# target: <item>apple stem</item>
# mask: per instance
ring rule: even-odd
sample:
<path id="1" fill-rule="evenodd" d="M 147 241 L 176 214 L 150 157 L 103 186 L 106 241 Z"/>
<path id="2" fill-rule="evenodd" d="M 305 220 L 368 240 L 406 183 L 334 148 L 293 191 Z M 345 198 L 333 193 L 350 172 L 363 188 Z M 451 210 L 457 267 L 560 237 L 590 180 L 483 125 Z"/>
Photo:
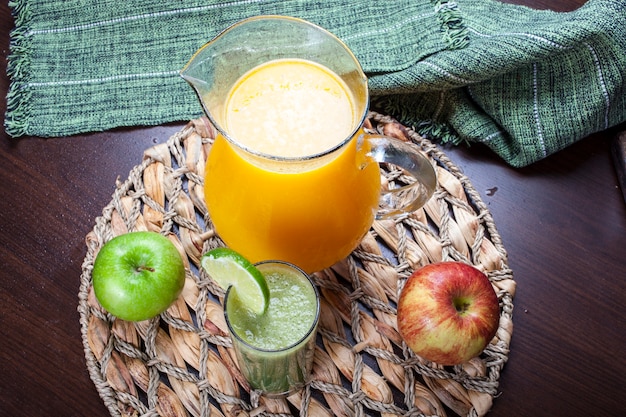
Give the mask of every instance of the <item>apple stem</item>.
<path id="1" fill-rule="evenodd" d="M 138 266 L 136 269 L 137 272 L 141 272 L 145 270 L 149 271 L 150 272 L 155 272 L 155 269 L 150 267 L 144 266 Z"/>

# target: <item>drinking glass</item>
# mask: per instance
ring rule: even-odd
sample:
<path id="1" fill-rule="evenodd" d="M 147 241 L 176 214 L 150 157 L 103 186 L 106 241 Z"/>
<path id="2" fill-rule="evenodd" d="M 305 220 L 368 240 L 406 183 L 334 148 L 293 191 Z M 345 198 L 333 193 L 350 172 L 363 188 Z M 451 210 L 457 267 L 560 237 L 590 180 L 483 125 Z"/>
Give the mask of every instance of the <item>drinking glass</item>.
<path id="1" fill-rule="evenodd" d="M 266 312 L 259 316 L 249 312 L 231 292 L 232 287 L 228 289 L 224 301 L 225 316 L 240 369 L 252 388 L 269 395 L 279 395 L 286 394 L 301 387 L 306 381 L 311 371 L 315 348 L 315 339 L 320 313 L 320 304 L 318 292 L 310 278 L 304 271 L 294 265 L 280 261 L 264 261 L 255 265 L 266 278 L 270 292 L 270 302 Z"/>

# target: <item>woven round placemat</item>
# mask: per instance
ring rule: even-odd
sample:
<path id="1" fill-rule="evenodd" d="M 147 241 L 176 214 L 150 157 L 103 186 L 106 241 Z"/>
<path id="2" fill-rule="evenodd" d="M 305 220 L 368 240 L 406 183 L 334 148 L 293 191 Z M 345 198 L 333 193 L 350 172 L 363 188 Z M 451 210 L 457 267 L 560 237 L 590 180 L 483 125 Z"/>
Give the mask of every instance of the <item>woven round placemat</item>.
<path id="1" fill-rule="evenodd" d="M 220 303 L 223 293 L 198 266 L 203 253 L 224 243 L 214 234 L 203 198 L 203 174 L 214 131 L 205 118 L 194 120 L 167 141 L 146 150 L 142 163 L 133 168 L 125 181 L 119 181 L 111 200 L 86 237 L 87 252 L 83 263 L 78 306 L 87 370 L 105 404 L 112 416 L 226 416 L 255 415 L 352 416 L 481 416 L 487 414 L 498 391 L 500 373 L 507 360 L 512 332 L 512 315 L 515 286 L 505 250 L 490 213 L 466 176 L 432 143 L 388 117 L 371 112 L 365 127 L 410 142 L 432 158 L 438 174 L 438 189 L 425 207 L 396 220 L 376 221 L 358 248 L 345 260 L 326 270 L 312 275 L 320 290 L 322 309 L 312 380 L 301 390 L 285 398 L 268 398 L 250 389 L 238 370 Z M 458 367 L 444 367 L 419 358 L 404 345 L 396 329 L 396 300 L 407 277 L 420 266 L 442 260 L 466 261 L 487 273 L 499 297 L 501 313 L 498 333 L 480 356 Z M 98 250 L 113 237 L 133 230 L 153 230 L 166 236 L 178 247 L 187 267 L 185 291 L 165 313 L 154 319 L 134 324 L 114 318 L 99 305 L 92 290 L 91 272 Z M 402 181 L 402 174 L 391 168 L 385 172 L 388 181 Z"/>

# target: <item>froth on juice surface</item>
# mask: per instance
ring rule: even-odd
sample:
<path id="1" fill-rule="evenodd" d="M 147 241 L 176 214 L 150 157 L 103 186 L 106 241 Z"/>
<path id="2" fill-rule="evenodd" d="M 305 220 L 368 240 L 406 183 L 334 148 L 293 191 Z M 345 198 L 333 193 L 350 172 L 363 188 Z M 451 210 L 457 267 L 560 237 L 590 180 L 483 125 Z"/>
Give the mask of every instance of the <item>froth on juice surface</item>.
<path id="1" fill-rule="evenodd" d="M 300 157 L 318 154 L 335 147 L 351 134 L 356 122 L 355 117 L 354 101 L 347 86 L 340 77 L 326 67 L 311 61 L 296 59 L 281 59 L 268 62 L 254 68 L 240 78 L 231 91 L 225 107 L 225 127 L 234 140 L 254 151 L 281 157 Z"/>

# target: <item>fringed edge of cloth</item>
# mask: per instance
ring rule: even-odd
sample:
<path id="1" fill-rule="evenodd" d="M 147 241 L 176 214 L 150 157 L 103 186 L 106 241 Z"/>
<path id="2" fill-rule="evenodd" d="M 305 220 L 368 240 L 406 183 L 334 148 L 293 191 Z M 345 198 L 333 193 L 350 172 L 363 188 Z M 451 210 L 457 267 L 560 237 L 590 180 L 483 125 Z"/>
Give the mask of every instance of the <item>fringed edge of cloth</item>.
<path id="1" fill-rule="evenodd" d="M 461 49 L 465 47 L 469 44 L 469 37 L 468 30 L 463 21 L 462 14 L 459 10 L 456 2 L 447 0 L 430 0 L 434 6 L 437 17 L 442 29 L 444 40 L 450 49 Z"/>
<path id="2" fill-rule="evenodd" d="M 32 92 L 29 86 L 31 68 L 32 38 L 30 33 L 32 16 L 28 0 L 15 0 L 8 3 L 14 20 L 15 26 L 10 35 L 10 51 L 7 64 L 7 74 L 12 81 L 7 94 L 7 109 L 4 122 L 6 133 L 13 137 L 27 135 L 32 103 L 31 98 Z"/>

